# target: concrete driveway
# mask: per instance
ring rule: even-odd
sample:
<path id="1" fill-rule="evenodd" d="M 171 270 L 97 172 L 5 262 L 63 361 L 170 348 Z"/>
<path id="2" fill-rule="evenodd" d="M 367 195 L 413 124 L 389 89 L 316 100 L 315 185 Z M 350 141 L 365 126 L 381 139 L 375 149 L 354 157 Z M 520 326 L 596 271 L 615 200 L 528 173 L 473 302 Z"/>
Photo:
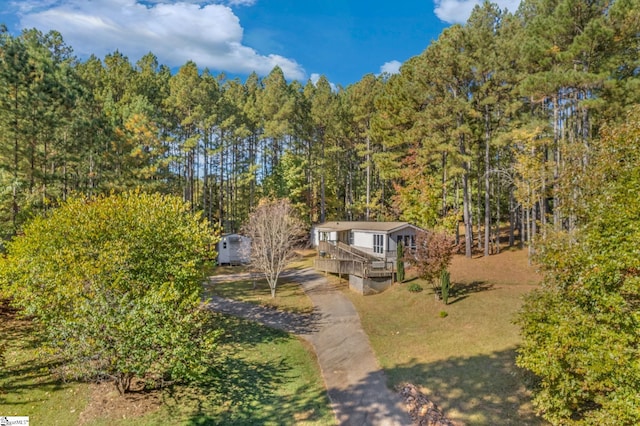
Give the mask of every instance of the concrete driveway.
<path id="1" fill-rule="evenodd" d="M 399 396 L 388 389 L 386 385 L 386 378 L 375 357 L 367 337 L 362 328 L 358 314 L 353 305 L 340 291 L 333 288 L 321 274 L 311 269 L 287 271 L 286 276 L 302 285 L 304 290 L 314 305 L 314 314 L 302 315 L 287 313 L 254 305 L 217 297 L 213 298 L 210 305 L 213 310 L 258 321 L 268 326 L 287 331 L 302 337 L 311 343 L 316 353 L 333 410 L 340 425 L 402 426 L 412 424 Z M 234 277 L 225 276 L 225 281 Z"/>

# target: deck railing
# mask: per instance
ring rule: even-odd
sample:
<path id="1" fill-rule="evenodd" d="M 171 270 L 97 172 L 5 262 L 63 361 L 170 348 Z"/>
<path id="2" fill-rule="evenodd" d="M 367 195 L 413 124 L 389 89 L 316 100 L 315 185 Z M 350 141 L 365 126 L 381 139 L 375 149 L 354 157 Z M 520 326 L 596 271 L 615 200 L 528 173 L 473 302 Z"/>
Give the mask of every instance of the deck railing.
<path id="1" fill-rule="evenodd" d="M 387 277 L 393 274 L 394 270 L 394 263 L 380 259 L 340 242 L 335 242 L 321 241 L 318 248 L 319 256 L 315 261 L 315 269 L 323 271 L 338 274 L 347 274 L 354 275 L 365 278 L 372 277 Z"/>

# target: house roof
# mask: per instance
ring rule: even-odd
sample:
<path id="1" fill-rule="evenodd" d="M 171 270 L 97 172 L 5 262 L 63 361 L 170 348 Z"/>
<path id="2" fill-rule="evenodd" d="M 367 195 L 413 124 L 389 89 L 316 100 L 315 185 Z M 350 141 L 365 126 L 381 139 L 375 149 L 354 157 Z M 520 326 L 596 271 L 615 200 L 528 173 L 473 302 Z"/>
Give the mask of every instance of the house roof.
<path id="1" fill-rule="evenodd" d="M 332 222 L 327 222 L 316 225 L 316 229 L 322 231 L 347 231 L 351 230 L 366 231 L 375 231 L 389 233 L 408 226 L 411 227 L 418 228 L 406 222 L 383 222 L 361 221 L 336 221 Z"/>

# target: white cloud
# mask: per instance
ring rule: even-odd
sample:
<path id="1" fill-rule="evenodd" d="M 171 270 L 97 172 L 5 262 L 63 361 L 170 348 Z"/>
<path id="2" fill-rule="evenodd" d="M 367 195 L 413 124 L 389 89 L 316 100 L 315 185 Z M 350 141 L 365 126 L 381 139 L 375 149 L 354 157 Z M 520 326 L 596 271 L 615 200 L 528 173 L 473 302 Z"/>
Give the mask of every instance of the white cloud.
<path id="1" fill-rule="evenodd" d="M 227 3 L 228 4 L 231 6 L 250 6 L 254 5 L 257 1 L 258 0 L 228 0 Z"/>
<path id="2" fill-rule="evenodd" d="M 318 73 L 311 73 L 309 79 L 312 83 L 315 86 L 322 75 Z M 329 80 L 329 85 L 331 89 L 334 93 L 338 91 L 338 86 L 330 81 Z"/>
<path id="3" fill-rule="evenodd" d="M 465 23 L 469 17 L 475 5 L 481 5 L 483 0 L 435 0 L 435 7 L 434 12 L 439 19 L 448 23 Z M 497 0 L 493 1 L 502 9 L 507 9 L 511 12 L 515 12 L 519 5 L 520 0 Z"/>
<path id="4" fill-rule="evenodd" d="M 21 6 L 21 26 L 28 28 L 35 27 L 43 31 L 54 29 L 61 32 L 66 42 L 82 57 L 94 53 L 100 57 L 117 50 L 127 55 L 133 63 L 149 52 L 155 53 L 161 63 L 174 67 L 182 65 L 192 59 L 199 67 L 232 73 L 247 74 L 253 71 L 265 76 L 277 65 L 282 69 L 286 78 L 304 80 L 306 71 L 295 60 L 274 54 L 260 54 L 254 49 L 242 44 L 243 29 L 238 18 L 228 5 L 192 0 L 173 1 L 167 0 L 150 0 L 145 3 L 135 0 L 59 0 L 55 2 L 45 0 L 38 3 L 33 1 Z M 256 0 L 229 0 L 227 4 L 242 5 L 252 5 Z"/>
<path id="5" fill-rule="evenodd" d="M 392 60 L 383 64 L 380 68 L 380 74 L 386 73 L 387 74 L 396 74 L 400 72 L 400 68 L 402 64 L 401 62 L 396 60 Z"/>

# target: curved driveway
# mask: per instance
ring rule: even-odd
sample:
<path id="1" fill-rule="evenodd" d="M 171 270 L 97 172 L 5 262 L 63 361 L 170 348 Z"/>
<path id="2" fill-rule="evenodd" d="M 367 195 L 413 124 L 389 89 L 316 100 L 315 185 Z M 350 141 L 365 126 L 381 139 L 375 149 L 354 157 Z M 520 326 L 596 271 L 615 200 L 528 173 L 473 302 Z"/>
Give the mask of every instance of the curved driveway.
<path id="1" fill-rule="evenodd" d="M 403 406 L 399 396 L 388 389 L 386 385 L 386 378 L 373 353 L 367 336 L 362 329 L 359 317 L 353 305 L 340 291 L 333 288 L 322 275 L 311 269 L 296 271 L 288 271 L 285 275 L 301 284 L 314 305 L 314 313 L 309 315 L 298 315 L 222 298 L 217 297 L 213 298 L 210 305 L 213 310 L 255 320 L 270 326 L 293 333 L 309 341 L 315 350 L 333 410 L 340 425 L 354 425 L 391 426 L 410 425 L 411 421 Z"/>

